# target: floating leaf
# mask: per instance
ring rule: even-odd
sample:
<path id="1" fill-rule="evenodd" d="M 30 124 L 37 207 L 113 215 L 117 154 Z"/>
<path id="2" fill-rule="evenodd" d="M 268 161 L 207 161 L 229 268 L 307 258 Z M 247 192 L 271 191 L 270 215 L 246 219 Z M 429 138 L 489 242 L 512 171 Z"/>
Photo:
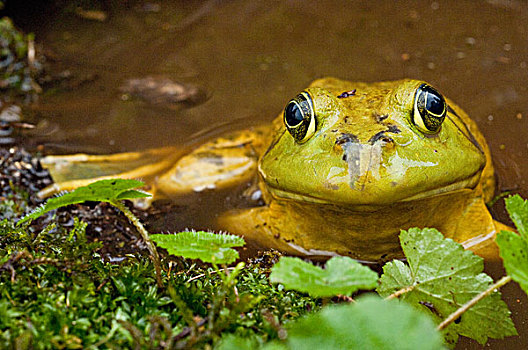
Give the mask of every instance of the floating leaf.
<path id="1" fill-rule="evenodd" d="M 278 263 L 273 266 L 270 278 L 270 282 L 283 284 L 286 288 L 308 293 L 312 296 L 317 297 L 331 297 L 337 295 L 349 295 L 360 289 L 373 289 L 377 284 L 378 276 L 375 272 L 352 259 L 348 257 L 339 257 L 332 257 L 326 264 L 325 269 L 313 265 L 298 258 L 288 257 L 281 257 Z"/>
<path id="2" fill-rule="evenodd" d="M 150 197 L 149 193 L 132 189 L 144 186 L 143 182 L 137 180 L 127 179 L 107 179 L 92 183 L 86 186 L 80 187 L 72 191 L 50 199 L 44 204 L 19 220 L 18 224 L 35 219 L 52 210 L 72 204 L 82 203 L 87 201 L 102 202 L 112 202 L 110 201 Z"/>
<path id="3" fill-rule="evenodd" d="M 468 251 L 464 250 L 462 246 L 450 239 L 445 239 L 441 233 L 434 229 L 422 229 L 413 228 L 401 233 L 400 242 L 408 262 L 408 266 L 400 261 L 393 261 L 383 266 L 384 273 L 380 280 L 379 295 L 387 296 L 401 289 L 410 288 L 410 291 L 400 296 L 400 299 L 431 314 L 438 323 L 471 299 L 487 289 L 493 282 L 489 276 L 483 273 L 483 259 Z M 497 291 L 482 300 L 461 316 L 460 320 L 450 325 L 445 329 L 448 333 L 447 338 L 456 343 L 459 334 L 475 339 L 483 345 L 489 337 L 501 339 L 506 336 L 517 334 L 506 305 L 501 299 L 501 294 Z"/>
<path id="4" fill-rule="evenodd" d="M 514 280 L 519 283 L 522 289 L 528 294 L 528 204 L 528 200 L 523 200 L 520 196 L 516 195 L 506 199 L 506 207 L 519 232 L 520 236 L 510 231 L 503 231 L 497 236 L 496 241 L 500 249 L 500 256 L 502 257 L 507 274 Z"/>
<path id="5" fill-rule="evenodd" d="M 434 349 L 443 349 L 443 343 L 441 335 L 435 328 L 434 324 L 429 317 L 407 305 L 393 301 L 385 301 L 370 295 L 358 299 L 356 304 L 343 304 L 327 307 L 317 313 L 309 315 L 291 324 L 289 328 L 287 342 L 290 349 Z"/>
<path id="6" fill-rule="evenodd" d="M 239 256 L 237 251 L 231 248 L 243 246 L 245 243 L 244 239 L 238 236 L 227 234 L 216 234 L 211 232 L 197 231 L 186 231 L 175 234 L 156 234 L 149 236 L 159 246 L 166 249 L 170 254 L 191 259 L 199 259 L 205 262 L 221 264 L 226 264 L 234 262 Z"/>

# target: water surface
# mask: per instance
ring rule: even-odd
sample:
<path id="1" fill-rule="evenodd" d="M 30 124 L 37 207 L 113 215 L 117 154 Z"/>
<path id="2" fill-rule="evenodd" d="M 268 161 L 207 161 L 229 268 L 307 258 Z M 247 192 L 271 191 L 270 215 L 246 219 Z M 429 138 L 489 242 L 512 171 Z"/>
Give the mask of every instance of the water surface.
<path id="1" fill-rule="evenodd" d="M 462 106 L 477 122 L 490 145 L 499 181 L 498 191 L 510 190 L 528 197 L 528 46 L 528 4 L 523 1 L 494 0 L 490 1 L 459 0 L 439 1 L 209 1 L 156 1 L 160 11 L 147 11 L 140 5 L 111 8 L 106 22 L 89 21 L 69 13 L 51 16 L 37 30 L 37 36 L 57 57 L 55 68 L 71 71 L 74 77 L 87 79 L 77 89 L 44 96 L 34 110 L 34 120 L 41 123 L 41 142 L 49 151 L 60 152 L 84 151 L 105 153 L 188 143 L 192 134 L 234 121 L 241 127 L 270 122 L 289 100 L 316 78 L 334 76 L 350 80 L 373 81 L 407 78 L 424 79 Z M 154 107 L 123 99 L 119 87 L 128 79 L 146 76 L 162 76 L 198 86 L 207 92 L 207 102 L 191 108 Z M 492 348 L 527 348 L 528 342 L 527 299 L 513 284 L 504 289 L 521 337 L 491 343 Z M 174 218 L 175 225 L 200 225 L 199 210 L 183 209 Z M 223 202 L 216 207 L 217 211 L 231 205 L 231 197 L 222 201 L 223 194 L 209 197 Z M 494 208 L 495 216 L 505 221 L 505 213 L 500 204 Z M 196 206 L 202 208 L 208 200 L 193 197 Z M 461 343 L 458 348 L 477 348 L 475 344 Z"/>

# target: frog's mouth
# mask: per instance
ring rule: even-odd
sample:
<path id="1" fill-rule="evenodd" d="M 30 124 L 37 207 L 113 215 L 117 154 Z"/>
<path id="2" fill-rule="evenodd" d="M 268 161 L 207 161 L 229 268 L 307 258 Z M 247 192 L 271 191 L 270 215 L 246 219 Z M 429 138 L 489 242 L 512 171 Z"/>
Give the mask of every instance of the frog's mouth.
<path id="1" fill-rule="evenodd" d="M 394 204 L 400 202 L 407 202 L 431 198 L 443 195 L 459 193 L 463 191 L 473 191 L 477 185 L 480 179 L 480 172 L 478 172 L 471 177 L 443 186 L 412 194 L 408 196 L 399 198 L 395 198 L 389 194 L 385 196 L 376 198 L 378 200 L 364 200 L 356 196 L 349 198 L 342 196 L 331 196 L 324 198 L 320 196 L 316 196 L 309 194 L 290 191 L 268 185 L 267 189 L 274 198 L 279 199 L 292 200 L 298 202 L 302 202 L 318 204 L 335 205 L 341 205 L 351 207 L 359 207 L 366 209 Z"/>
<path id="2" fill-rule="evenodd" d="M 292 188 L 281 187 L 277 181 L 270 182 L 263 176 L 271 195 L 277 198 L 320 204 L 329 204 L 351 206 L 376 206 L 393 204 L 399 202 L 405 202 L 428 198 L 462 190 L 473 190 L 479 182 L 485 162 L 472 173 L 462 177 L 457 177 L 451 182 L 443 182 L 431 187 L 427 187 L 424 182 L 404 180 L 402 185 L 383 178 L 382 172 L 393 174 L 403 174 L 412 168 L 439 167 L 437 163 L 430 161 L 423 161 L 399 158 L 389 166 L 384 165 L 383 152 L 384 147 L 391 146 L 393 140 L 380 132 L 379 137 L 373 138 L 367 143 L 360 143 L 353 135 L 344 134 L 338 139 L 342 154 L 342 158 L 346 163 L 348 174 L 342 177 L 339 183 L 324 182 L 310 188 L 304 187 L 305 192 L 292 190 Z M 384 167 L 384 171 L 380 170 Z"/>

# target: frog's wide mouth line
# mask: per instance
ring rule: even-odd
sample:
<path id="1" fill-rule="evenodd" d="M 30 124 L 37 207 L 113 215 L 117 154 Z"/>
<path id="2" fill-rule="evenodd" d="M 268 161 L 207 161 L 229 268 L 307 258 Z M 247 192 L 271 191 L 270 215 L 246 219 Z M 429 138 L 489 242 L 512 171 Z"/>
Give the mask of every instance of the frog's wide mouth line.
<path id="1" fill-rule="evenodd" d="M 267 183 L 268 189 L 271 194 L 278 199 L 294 200 L 294 201 L 318 204 L 353 206 L 367 208 L 375 206 L 380 206 L 389 205 L 400 202 L 406 202 L 428 198 L 456 192 L 463 190 L 473 190 L 478 183 L 481 174 L 480 170 L 473 175 L 459 181 L 450 184 L 435 188 L 405 197 L 400 198 L 394 201 L 383 201 L 383 200 L 375 202 L 361 201 L 345 201 L 341 198 L 336 198 L 334 197 L 326 199 L 311 195 L 290 191 L 273 186 Z"/>

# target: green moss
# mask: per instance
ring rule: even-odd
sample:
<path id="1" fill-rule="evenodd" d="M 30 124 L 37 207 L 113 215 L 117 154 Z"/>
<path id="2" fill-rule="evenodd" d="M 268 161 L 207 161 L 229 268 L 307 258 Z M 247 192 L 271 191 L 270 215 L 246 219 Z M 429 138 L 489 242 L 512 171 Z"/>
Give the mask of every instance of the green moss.
<path id="1" fill-rule="evenodd" d="M 0 349 L 16 345 L 38 349 L 55 348 L 85 348 L 91 345 L 114 348 L 140 346 L 148 348 L 172 345 L 183 347 L 202 347 L 216 342 L 224 332 L 256 336 L 263 340 L 276 339 L 279 325 L 318 307 L 314 300 L 270 284 L 267 277 L 268 265 L 256 262 L 249 263 L 231 283 L 226 283 L 211 267 L 199 266 L 192 261 L 165 258 L 162 262 L 164 288 L 157 288 L 153 265 L 146 256 L 131 256 L 120 265 L 103 261 L 97 252 L 101 243 L 88 241 L 85 234 L 86 224 L 76 220 L 74 228 L 69 231 L 52 223 L 40 232 L 32 232 L 26 227 L 17 227 L 6 219 L 0 223 Z"/>

